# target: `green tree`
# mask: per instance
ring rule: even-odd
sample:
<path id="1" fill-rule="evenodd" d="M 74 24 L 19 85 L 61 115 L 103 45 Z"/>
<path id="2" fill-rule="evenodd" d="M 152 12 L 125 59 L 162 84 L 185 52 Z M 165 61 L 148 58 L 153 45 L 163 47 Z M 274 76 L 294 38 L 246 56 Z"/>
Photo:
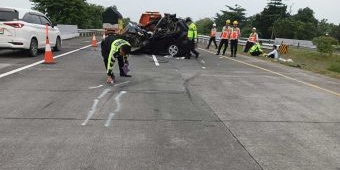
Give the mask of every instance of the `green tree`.
<path id="1" fill-rule="evenodd" d="M 46 14 L 54 23 L 63 24 L 67 24 L 78 25 L 79 28 L 101 28 L 101 12 L 103 11 L 103 7 L 87 3 L 86 0 L 57 0 L 59 1 L 51 0 L 30 0 L 34 5 L 33 9 L 34 9 Z"/>
<path id="2" fill-rule="evenodd" d="M 283 0 L 270 0 L 267 5 L 264 9 L 260 14 L 255 15 L 255 19 L 254 24 L 256 26 L 263 36 L 263 38 L 274 38 L 273 35 L 274 35 L 275 27 L 274 28 L 275 23 L 281 19 L 287 18 L 289 16 L 287 12 L 287 5 L 283 4 L 282 1 Z"/>
<path id="3" fill-rule="evenodd" d="M 303 9 L 299 9 L 297 14 L 293 16 L 277 20 L 274 24 L 274 28 L 273 32 L 275 36 L 276 37 L 294 39 L 308 40 L 312 40 L 317 34 L 317 25 L 318 21 L 314 16 L 314 11 L 307 7 Z"/>
<path id="4" fill-rule="evenodd" d="M 243 26 L 244 27 L 246 20 L 245 12 L 246 10 L 240 6 L 236 4 L 235 7 L 236 8 L 227 5 L 225 6 L 229 9 L 227 10 L 221 10 L 222 14 L 217 13 L 215 19 L 215 23 L 217 24 L 219 31 L 225 24 L 225 22 L 228 18 L 232 23 L 235 19 L 236 20 L 239 22 L 239 27 L 240 27 L 242 31 Z"/>
<path id="5" fill-rule="evenodd" d="M 340 24 L 337 26 L 336 25 L 335 31 L 334 29 L 333 35 L 339 42 L 340 40 Z"/>
<path id="6" fill-rule="evenodd" d="M 300 21 L 307 23 L 311 23 L 316 25 L 315 26 L 317 25 L 318 21 L 314 16 L 314 11 L 308 7 L 301 9 L 299 9 L 297 14 L 293 16 L 294 19 Z"/>
<path id="7" fill-rule="evenodd" d="M 103 6 L 99 6 L 94 4 L 87 4 L 87 18 L 89 26 L 86 28 L 91 28 L 95 29 L 102 28 L 102 13 L 104 12 L 104 8 Z"/>
<path id="8" fill-rule="evenodd" d="M 209 35 L 210 33 L 211 27 L 212 29 L 212 25 L 214 22 L 209 18 L 203 18 L 205 19 L 201 19 L 195 22 L 195 23 L 197 27 L 198 34 Z"/>

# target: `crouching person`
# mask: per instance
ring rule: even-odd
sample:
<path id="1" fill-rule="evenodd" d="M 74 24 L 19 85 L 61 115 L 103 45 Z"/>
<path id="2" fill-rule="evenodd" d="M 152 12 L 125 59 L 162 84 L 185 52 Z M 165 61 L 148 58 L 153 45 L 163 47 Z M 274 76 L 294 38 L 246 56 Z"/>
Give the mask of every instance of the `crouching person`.
<path id="1" fill-rule="evenodd" d="M 259 55 L 263 54 L 263 50 L 261 48 L 262 42 L 261 41 L 258 43 L 256 43 L 250 48 L 249 53 L 253 56 L 261 56 Z"/>
<path id="2" fill-rule="evenodd" d="M 117 39 L 118 39 L 118 34 L 116 34 L 114 30 L 107 30 L 107 37 L 105 37 L 102 39 L 101 46 L 101 53 L 102 55 L 105 68 L 106 72 L 108 69 L 108 63 L 109 55 L 111 47 L 112 42 Z M 112 70 L 109 72 L 107 72 L 107 83 L 114 83 L 115 79 L 115 77 L 112 71 Z"/>
<path id="3" fill-rule="evenodd" d="M 108 76 L 113 77 L 112 81 L 109 83 L 114 83 L 115 80 L 113 75 L 113 67 L 116 59 L 118 60 L 118 64 L 121 78 L 122 77 L 131 77 L 131 75 L 129 75 L 126 73 L 124 68 L 128 66 L 129 63 L 128 62 L 127 58 L 129 55 L 131 51 L 131 45 L 126 40 L 120 39 L 118 39 L 112 42 L 110 52 L 108 56 L 108 62 L 106 67 Z"/>

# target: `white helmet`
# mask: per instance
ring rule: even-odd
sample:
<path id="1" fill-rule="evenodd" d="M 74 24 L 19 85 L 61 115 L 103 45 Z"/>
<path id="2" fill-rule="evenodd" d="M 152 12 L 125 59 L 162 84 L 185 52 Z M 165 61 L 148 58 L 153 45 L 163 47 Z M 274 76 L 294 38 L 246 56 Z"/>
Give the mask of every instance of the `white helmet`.
<path id="1" fill-rule="evenodd" d="M 213 27 L 216 27 L 216 24 L 214 22 Z"/>

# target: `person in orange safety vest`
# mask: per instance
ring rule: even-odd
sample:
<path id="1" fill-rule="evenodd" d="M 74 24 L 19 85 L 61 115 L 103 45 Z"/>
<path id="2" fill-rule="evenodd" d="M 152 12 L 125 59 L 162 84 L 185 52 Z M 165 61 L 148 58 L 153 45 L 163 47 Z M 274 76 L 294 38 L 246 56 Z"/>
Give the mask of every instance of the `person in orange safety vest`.
<path id="1" fill-rule="evenodd" d="M 224 45 L 223 55 L 224 55 L 228 47 L 230 32 L 230 28 L 229 23 L 230 25 L 230 20 L 226 20 L 226 23 L 222 30 L 222 32 L 220 36 L 221 39 L 220 42 L 217 53 L 215 54 L 218 55 L 220 54 L 220 51 L 223 45 Z"/>
<path id="2" fill-rule="evenodd" d="M 236 57 L 236 55 L 238 44 L 238 40 L 241 35 L 240 30 L 238 27 L 238 21 L 234 21 L 233 23 L 233 27 L 231 29 L 230 36 L 231 52 L 231 57 Z"/>
<path id="3" fill-rule="evenodd" d="M 248 39 L 245 47 L 243 51 L 243 52 L 247 53 L 252 46 L 258 42 L 258 34 L 256 33 L 256 29 L 254 26 L 252 29 L 252 33 L 250 35 Z"/>
<path id="4" fill-rule="evenodd" d="M 218 48 L 217 45 L 216 40 L 216 36 L 217 28 L 216 30 L 216 25 L 214 22 L 213 27 L 211 30 L 209 42 L 207 47 L 206 48 L 206 49 L 210 49 L 209 48 L 211 44 L 211 42 L 214 42 L 216 50 Z"/>

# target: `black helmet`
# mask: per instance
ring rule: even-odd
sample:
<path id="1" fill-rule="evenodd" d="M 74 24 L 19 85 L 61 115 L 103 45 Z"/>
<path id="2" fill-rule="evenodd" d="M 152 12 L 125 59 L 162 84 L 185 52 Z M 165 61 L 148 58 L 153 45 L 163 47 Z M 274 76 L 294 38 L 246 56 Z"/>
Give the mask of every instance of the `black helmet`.
<path id="1" fill-rule="evenodd" d="M 192 19 L 189 17 L 187 17 L 185 21 L 187 23 L 188 22 L 192 22 Z"/>

